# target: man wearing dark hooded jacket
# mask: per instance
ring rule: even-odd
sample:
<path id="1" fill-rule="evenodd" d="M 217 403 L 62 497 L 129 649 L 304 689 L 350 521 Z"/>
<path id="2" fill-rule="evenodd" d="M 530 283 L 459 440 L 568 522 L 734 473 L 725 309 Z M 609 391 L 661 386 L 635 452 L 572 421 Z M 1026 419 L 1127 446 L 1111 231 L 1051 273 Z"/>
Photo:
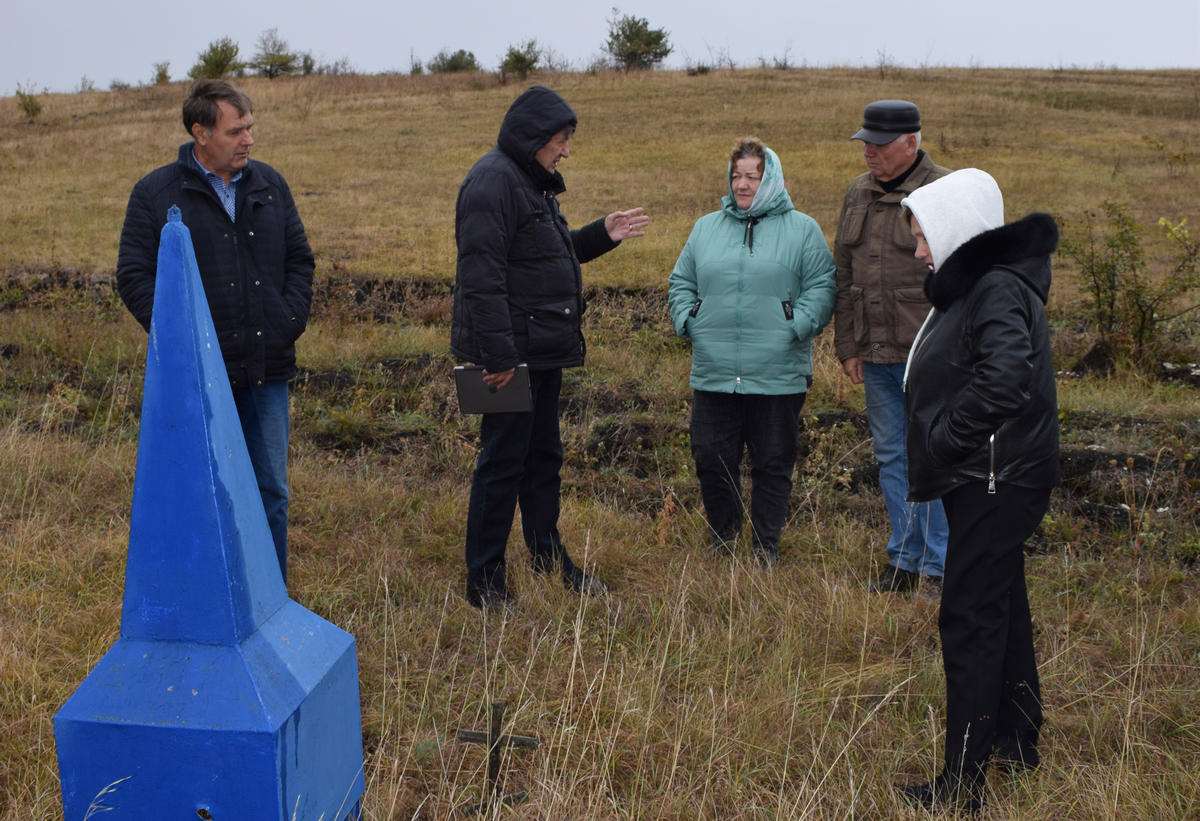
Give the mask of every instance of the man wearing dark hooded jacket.
<path id="1" fill-rule="evenodd" d="M 508 384 L 518 363 L 528 366 L 533 409 L 529 412 L 483 414 L 480 429 L 481 451 L 473 478 L 466 530 L 467 599 L 473 606 L 489 609 L 505 608 L 512 600 L 506 585 L 505 550 L 517 502 L 521 507 L 523 533 L 536 573 L 559 572 L 565 584 L 579 593 L 606 593 L 605 583 L 574 565 L 558 533 L 560 473 L 563 457 L 557 409 L 563 368 L 582 366 L 585 354 L 580 318 L 585 307 L 580 265 L 613 249 L 624 239 L 643 236 L 648 221 L 640 208 L 616 212 L 572 232 L 560 212 L 557 197 L 566 190 L 557 162 L 568 157 L 578 117 L 564 99 L 549 88 L 533 86 L 518 97 L 505 116 L 496 145 L 475 164 L 460 187 L 456 208 L 457 267 L 450 350 L 457 358 L 484 366 L 484 380 L 495 388 Z"/>

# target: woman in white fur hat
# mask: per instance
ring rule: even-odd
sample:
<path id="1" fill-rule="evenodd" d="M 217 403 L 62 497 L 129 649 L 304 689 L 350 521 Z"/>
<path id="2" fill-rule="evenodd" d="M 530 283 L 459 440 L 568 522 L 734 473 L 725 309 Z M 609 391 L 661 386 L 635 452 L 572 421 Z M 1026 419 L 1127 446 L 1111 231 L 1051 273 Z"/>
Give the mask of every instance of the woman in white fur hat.
<path id="1" fill-rule="evenodd" d="M 918 244 L 915 255 L 931 268 L 924 287 L 933 307 L 911 350 L 906 381 L 908 431 L 909 500 L 919 502 L 941 498 L 947 515 L 949 534 L 939 626 L 947 685 L 945 769 L 931 782 L 897 788 L 909 803 L 974 811 L 981 806 L 989 761 L 1020 771 L 1036 768 L 1042 709 L 1024 567 L 1023 545 L 1041 521 L 1059 476 L 1057 398 L 1045 307 L 1051 282 L 1050 256 L 1057 246 L 1058 228 L 1050 215 L 1035 213 L 1005 226 L 1002 194 L 993 178 L 978 169 L 963 169 L 916 190 L 902 202 Z"/>

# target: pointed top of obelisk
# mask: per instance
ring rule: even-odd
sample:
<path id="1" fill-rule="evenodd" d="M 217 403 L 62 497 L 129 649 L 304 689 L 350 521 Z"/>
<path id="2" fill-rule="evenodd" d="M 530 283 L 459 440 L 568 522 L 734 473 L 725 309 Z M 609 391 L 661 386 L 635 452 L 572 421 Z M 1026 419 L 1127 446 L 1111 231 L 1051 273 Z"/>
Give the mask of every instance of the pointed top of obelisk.
<path id="1" fill-rule="evenodd" d="M 124 638 L 236 645 L 288 600 L 194 254 L 190 233 L 173 206 L 161 234 L 153 311 L 148 348 L 121 631 Z"/>

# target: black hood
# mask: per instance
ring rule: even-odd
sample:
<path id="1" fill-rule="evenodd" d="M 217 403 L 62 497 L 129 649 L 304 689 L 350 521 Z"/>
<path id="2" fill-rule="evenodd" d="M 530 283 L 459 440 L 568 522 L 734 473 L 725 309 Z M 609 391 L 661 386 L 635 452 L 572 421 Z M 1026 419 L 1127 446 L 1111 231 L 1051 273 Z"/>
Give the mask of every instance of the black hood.
<path id="1" fill-rule="evenodd" d="M 967 294 L 984 274 L 996 269 L 1002 269 L 1022 279 L 1039 297 L 1044 304 L 1048 299 L 1051 280 L 1050 256 L 1058 245 L 1058 227 L 1053 217 L 1044 213 L 1032 213 L 1018 221 L 978 234 L 953 251 L 938 271 L 929 275 L 923 288 L 933 307 L 944 312 L 956 301 Z"/>
<path id="2" fill-rule="evenodd" d="M 542 86 L 533 86 L 521 94 L 509 108 L 501 126 L 497 142 L 499 148 L 529 174 L 540 186 L 559 191 L 566 189 L 561 176 L 557 171 L 552 174 L 535 160 L 536 153 L 549 142 L 552 137 L 567 127 L 577 125 L 577 118 L 572 108 L 557 92 Z"/>

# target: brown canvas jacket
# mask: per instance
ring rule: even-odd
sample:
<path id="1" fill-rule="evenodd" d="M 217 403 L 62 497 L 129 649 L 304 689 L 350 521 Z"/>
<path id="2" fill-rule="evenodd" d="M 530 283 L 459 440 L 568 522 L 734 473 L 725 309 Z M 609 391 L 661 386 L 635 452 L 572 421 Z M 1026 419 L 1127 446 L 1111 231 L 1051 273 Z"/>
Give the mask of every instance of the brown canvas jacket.
<path id="1" fill-rule="evenodd" d="M 950 173 L 949 169 L 934 164 L 924 151 L 917 167 L 897 190 L 886 194 L 871 174 L 864 174 L 852 180 L 845 194 L 833 250 L 837 273 L 838 294 L 834 313 L 834 342 L 839 361 L 855 356 L 867 361 L 886 364 L 906 361 L 912 343 L 931 306 L 922 290 L 928 271 L 924 263 L 914 257 L 916 243 L 901 213 L 900 201 L 920 187 Z"/>

